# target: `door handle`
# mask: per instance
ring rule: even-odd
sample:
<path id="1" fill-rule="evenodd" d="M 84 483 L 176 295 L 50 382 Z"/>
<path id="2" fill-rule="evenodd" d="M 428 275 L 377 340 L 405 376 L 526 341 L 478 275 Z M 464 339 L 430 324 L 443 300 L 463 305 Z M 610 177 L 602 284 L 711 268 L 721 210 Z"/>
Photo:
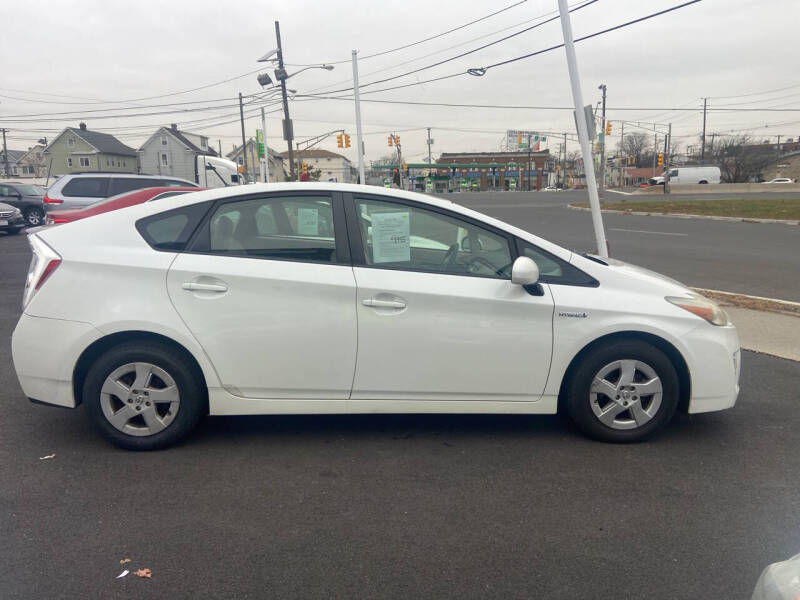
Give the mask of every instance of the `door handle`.
<path id="1" fill-rule="evenodd" d="M 374 298 L 362 299 L 362 304 L 369 307 L 380 308 L 403 309 L 407 306 L 404 301 L 392 300 L 383 300 Z"/>
<path id="2" fill-rule="evenodd" d="M 194 282 L 184 282 L 181 287 L 185 290 L 193 291 L 197 291 L 220 292 L 218 293 L 226 292 L 228 289 L 227 285 L 221 284 L 200 283 Z"/>

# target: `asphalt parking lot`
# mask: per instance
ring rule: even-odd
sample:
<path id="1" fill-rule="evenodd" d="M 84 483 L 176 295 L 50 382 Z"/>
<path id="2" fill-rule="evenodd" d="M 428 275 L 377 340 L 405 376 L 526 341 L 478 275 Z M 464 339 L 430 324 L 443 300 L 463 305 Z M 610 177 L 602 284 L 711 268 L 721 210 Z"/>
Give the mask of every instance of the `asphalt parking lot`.
<path id="1" fill-rule="evenodd" d="M 82 411 L 30 405 L 19 389 L 10 359 L 10 337 L 17 318 L 29 256 L 24 236 L 0 238 L 0 598 L 480 598 L 748 598 L 764 565 L 800 553 L 800 364 L 751 353 L 743 355 L 742 391 L 738 405 L 728 412 L 677 418 L 666 432 L 649 443 L 628 446 L 599 444 L 585 439 L 558 417 L 484 416 L 333 416 L 208 418 L 188 443 L 163 452 L 131 453 L 115 449 L 95 435 Z M 123 558 L 132 558 L 126 568 L 150 568 L 152 579 L 116 578 Z"/>

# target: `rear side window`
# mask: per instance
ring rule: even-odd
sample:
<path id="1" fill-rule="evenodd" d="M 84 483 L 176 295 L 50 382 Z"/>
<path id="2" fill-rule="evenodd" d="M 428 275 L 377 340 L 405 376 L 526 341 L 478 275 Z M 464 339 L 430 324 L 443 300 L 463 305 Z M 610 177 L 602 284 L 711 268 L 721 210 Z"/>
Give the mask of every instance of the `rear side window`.
<path id="1" fill-rule="evenodd" d="M 62 194 L 67 197 L 84 197 L 103 198 L 116 193 L 108 194 L 108 187 L 109 177 L 79 177 L 73 179 L 66 184 L 62 190 Z"/>
<path id="2" fill-rule="evenodd" d="M 161 184 L 160 180 L 152 179 L 148 179 L 132 177 L 117 177 L 112 178 L 111 189 L 111 195 L 115 195 L 141 189 L 149 187 L 155 187 Z"/>
<path id="3" fill-rule="evenodd" d="M 200 203 L 164 212 L 141 219 L 136 222 L 136 228 L 148 244 L 156 250 L 169 251 L 179 251 L 183 250 L 198 225 L 210 207 L 210 203 Z"/>

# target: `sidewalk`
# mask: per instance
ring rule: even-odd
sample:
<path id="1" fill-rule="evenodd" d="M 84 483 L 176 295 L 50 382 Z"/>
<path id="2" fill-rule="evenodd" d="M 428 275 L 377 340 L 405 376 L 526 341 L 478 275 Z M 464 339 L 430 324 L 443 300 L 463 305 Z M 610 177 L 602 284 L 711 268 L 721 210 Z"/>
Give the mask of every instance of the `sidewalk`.
<path id="1" fill-rule="evenodd" d="M 793 360 L 800 361 L 800 315 L 754 310 L 730 305 L 721 303 L 739 332 L 741 348 Z"/>

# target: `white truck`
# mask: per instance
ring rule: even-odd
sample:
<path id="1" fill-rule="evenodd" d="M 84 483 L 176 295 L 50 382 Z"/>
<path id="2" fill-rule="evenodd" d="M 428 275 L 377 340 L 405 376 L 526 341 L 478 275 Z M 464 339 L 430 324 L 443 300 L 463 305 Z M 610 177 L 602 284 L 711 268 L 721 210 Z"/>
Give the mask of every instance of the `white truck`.
<path id="1" fill-rule="evenodd" d="M 721 180 L 721 173 L 719 168 L 714 166 L 687 166 L 683 167 L 674 167 L 669 169 L 669 185 L 696 184 L 719 184 Z M 651 185 L 663 185 L 666 178 L 662 175 L 649 179 L 648 182 Z"/>
<path id="2" fill-rule="evenodd" d="M 241 184 L 241 178 L 238 171 L 238 165 L 233 161 L 216 157 L 201 155 L 196 156 L 195 171 L 195 180 L 201 187 L 212 188 L 217 188 Z"/>

